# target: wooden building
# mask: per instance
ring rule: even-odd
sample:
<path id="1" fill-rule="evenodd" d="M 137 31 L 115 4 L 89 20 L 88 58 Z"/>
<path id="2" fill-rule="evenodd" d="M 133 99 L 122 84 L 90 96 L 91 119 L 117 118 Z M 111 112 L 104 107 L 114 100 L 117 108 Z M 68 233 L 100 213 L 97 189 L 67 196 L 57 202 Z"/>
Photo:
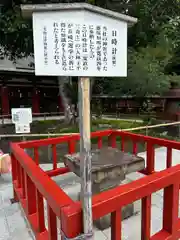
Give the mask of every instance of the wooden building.
<path id="1" fill-rule="evenodd" d="M 0 115 L 11 115 L 11 108 L 27 107 L 31 107 L 33 114 L 47 113 L 52 112 L 56 113 L 58 112 L 62 112 L 63 110 L 61 99 L 59 91 L 59 86 L 57 78 L 49 77 L 40 77 L 35 76 L 34 72 L 33 59 L 29 57 L 28 59 L 22 59 L 17 61 L 16 64 L 6 59 L 1 59 L 0 62 Z"/>

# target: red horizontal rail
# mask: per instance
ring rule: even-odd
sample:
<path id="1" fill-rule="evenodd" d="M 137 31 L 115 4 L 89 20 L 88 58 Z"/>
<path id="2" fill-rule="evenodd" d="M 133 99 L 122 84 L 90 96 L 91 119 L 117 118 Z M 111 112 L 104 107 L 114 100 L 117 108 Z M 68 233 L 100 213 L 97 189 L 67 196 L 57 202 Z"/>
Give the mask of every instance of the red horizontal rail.
<path id="1" fill-rule="evenodd" d="M 67 167 L 61 167 L 63 168 L 58 168 L 54 170 L 50 170 L 46 171 L 47 175 L 50 177 L 52 177 L 64 174 L 69 172 L 69 168 Z"/>
<path id="2" fill-rule="evenodd" d="M 118 136 L 122 137 L 124 140 L 124 138 L 128 138 L 135 142 L 139 141 L 140 142 L 151 142 L 155 145 L 158 145 L 166 147 L 170 147 L 175 149 L 180 150 L 180 143 L 175 141 L 164 139 L 157 138 L 146 136 L 140 134 L 136 134 L 129 132 L 120 131 L 116 130 L 107 130 L 103 131 L 99 131 L 91 133 L 91 138 L 102 137 L 106 137 L 112 134 Z M 41 140 L 37 140 L 24 142 L 19 143 L 19 146 L 23 148 L 31 148 L 43 146 L 60 144 L 61 143 L 68 142 L 69 140 L 76 141 L 80 140 L 80 134 L 68 134 L 63 136 L 55 138 L 50 138 Z"/>
<path id="3" fill-rule="evenodd" d="M 43 146 L 54 145 L 66 142 L 70 141 L 68 140 L 76 141 L 80 140 L 80 134 L 76 133 L 78 134 L 69 134 L 65 135 L 55 138 L 50 138 L 41 140 L 37 140 L 29 141 L 18 143 L 18 145 L 22 148 L 31 148 Z M 92 132 L 91 134 L 91 138 L 101 137 L 105 137 L 109 136 L 112 132 L 112 130 L 104 130 L 106 131 L 102 131 Z"/>
<path id="4" fill-rule="evenodd" d="M 13 154 L 17 160 L 20 165 L 35 185 L 38 190 L 44 197 L 48 202 L 51 207 L 58 217 L 59 215 L 60 217 L 60 208 L 69 204 L 73 204 L 74 203 L 72 199 L 52 180 L 50 178 L 41 168 L 37 166 L 35 162 L 33 162 L 31 158 L 25 153 L 23 149 L 22 149 L 15 143 L 11 143 L 11 149 Z"/>
<path id="5" fill-rule="evenodd" d="M 123 138 L 123 137 L 131 139 L 133 141 L 146 142 L 150 142 L 154 144 L 155 145 L 163 146 L 166 147 L 170 147 L 174 149 L 180 150 L 180 142 L 164 139 L 152 137 L 139 134 L 136 134 L 129 132 L 114 130 L 112 133 Z"/>
<path id="6" fill-rule="evenodd" d="M 162 171 L 137 180 L 127 184 L 119 186 L 114 189 L 103 192 L 93 197 L 93 207 L 92 205 L 93 213 L 93 219 L 96 220 L 108 214 L 116 211 L 124 206 L 141 199 L 145 198 L 155 192 L 159 190 L 167 187 L 177 183 L 177 180 L 180 179 L 180 165 L 178 165 Z M 62 213 L 64 221 L 62 225 L 68 233 L 68 227 L 74 222 L 82 222 L 82 208 L 80 202 L 76 202 L 76 204 L 66 207 L 62 208 Z M 77 233 L 83 229 L 78 225 L 74 225 L 73 235 L 75 231 Z M 165 237 L 161 239 L 166 239 Z"/>

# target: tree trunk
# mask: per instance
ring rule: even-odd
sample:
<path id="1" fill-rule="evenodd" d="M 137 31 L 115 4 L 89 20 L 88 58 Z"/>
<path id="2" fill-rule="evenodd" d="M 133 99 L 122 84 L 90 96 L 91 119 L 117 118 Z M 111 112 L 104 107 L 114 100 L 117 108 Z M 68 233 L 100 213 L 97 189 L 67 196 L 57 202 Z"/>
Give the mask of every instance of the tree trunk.
<path id="1" fill-rule="evenodd" d="M 69 124 L 75 124 L 78 116 L 78 112 L 77 103 L 74 103 L 72 101 L 70 94 L 67 94 L 66 88 L 67 90 L 67 86 L 69 83 L 69 77 L 58 77 L 59 89 L 59 93 L 62 99 L 62 103 L 64 108 L 65 122 Z M 95 78 L 91 78 L 90 83 L 91 81 L 91 87 L 90 98 L 91 100 L 93 89 L 93 87 L 95 82 Z M 75 106 L 73 105 L 75 104 Z"/>
<path id="2" fill-rule="evenodd" d="M 69 98 L 67 97 L 66 90 L 66 86 L 69 82 L 69 77 L 58 77 L 59 88 L 59 92 L 62 99 L 62 103 L 64 108 L 65 122 L 69 124 L 71 122 L 73 115 L 71 106 L 71 102 Z"/>

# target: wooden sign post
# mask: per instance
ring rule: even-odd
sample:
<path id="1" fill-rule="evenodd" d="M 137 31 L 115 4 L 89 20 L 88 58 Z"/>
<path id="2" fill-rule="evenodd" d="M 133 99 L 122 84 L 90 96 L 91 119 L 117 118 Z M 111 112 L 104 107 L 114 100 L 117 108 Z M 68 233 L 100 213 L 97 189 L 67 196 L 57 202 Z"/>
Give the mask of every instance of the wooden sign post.
<path id="1" fill-rule="evenodd" d="M 90 114 L 90 82 L 89 77 L 127 77 L 127 29 L 128 25 L 132 25 L 138 21 L 135 18 L 125 15 L 104 9 L 85 3 L 74 3 L 70 4 L 56 4 L 22 5 L 21 9 L 24 17 L 33 17 L 34 54 L 35 60 L 35 74 L 43 76 L 73 76 L 77 77 L 81 76 L 78 81 L 79 89 L 79 120 L 80 130 L 81 180 L 81 197 L 83 209 L 84 229 L 85 239 L 93 239 L 92 199 L 91 178 L 91 159 Z"/>
<path id="2" fill-rule="evenodd" d="M 81 155 L 80 160 L 81 158 L 80 171 L 82 184 L 81 185 L 81 198 L 83 209 L 83 213 L 84 233 L 88 234 L 93 233 L 92 209 L 92 197 L 91 199 L 92 191 L 91 170 L 91 136 L 90 115 L 90 79 L 88 78 L 79 78 L 78 81 L 78 88 L 79 96 L 78 94 L 79 99 L 78 103 L 79 115 L 79 126 L 81 138 L 80 139 L 80 151 Z"/>

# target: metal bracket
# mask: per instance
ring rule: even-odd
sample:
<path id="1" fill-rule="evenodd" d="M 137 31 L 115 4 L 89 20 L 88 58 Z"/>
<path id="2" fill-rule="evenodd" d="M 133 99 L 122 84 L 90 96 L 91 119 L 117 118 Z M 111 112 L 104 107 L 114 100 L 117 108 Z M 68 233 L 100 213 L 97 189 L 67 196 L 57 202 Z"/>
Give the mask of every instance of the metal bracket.
<path id="1" fill-rule="evenodd" d="M 63 238 L 63 240 L 87 240 L 93 236 L 95 234 L 92 233 L 82 234 L 74 238 L 70 238 L 66 237 L 63 231 L 61 229 L 61 235 Z"/>
<path id="2" fill-rule="evenodd" d="M 19 201 L 14 198 L 13 198 L 11 199 L 10 200 L 11 204 L 17 203 Z"/>

